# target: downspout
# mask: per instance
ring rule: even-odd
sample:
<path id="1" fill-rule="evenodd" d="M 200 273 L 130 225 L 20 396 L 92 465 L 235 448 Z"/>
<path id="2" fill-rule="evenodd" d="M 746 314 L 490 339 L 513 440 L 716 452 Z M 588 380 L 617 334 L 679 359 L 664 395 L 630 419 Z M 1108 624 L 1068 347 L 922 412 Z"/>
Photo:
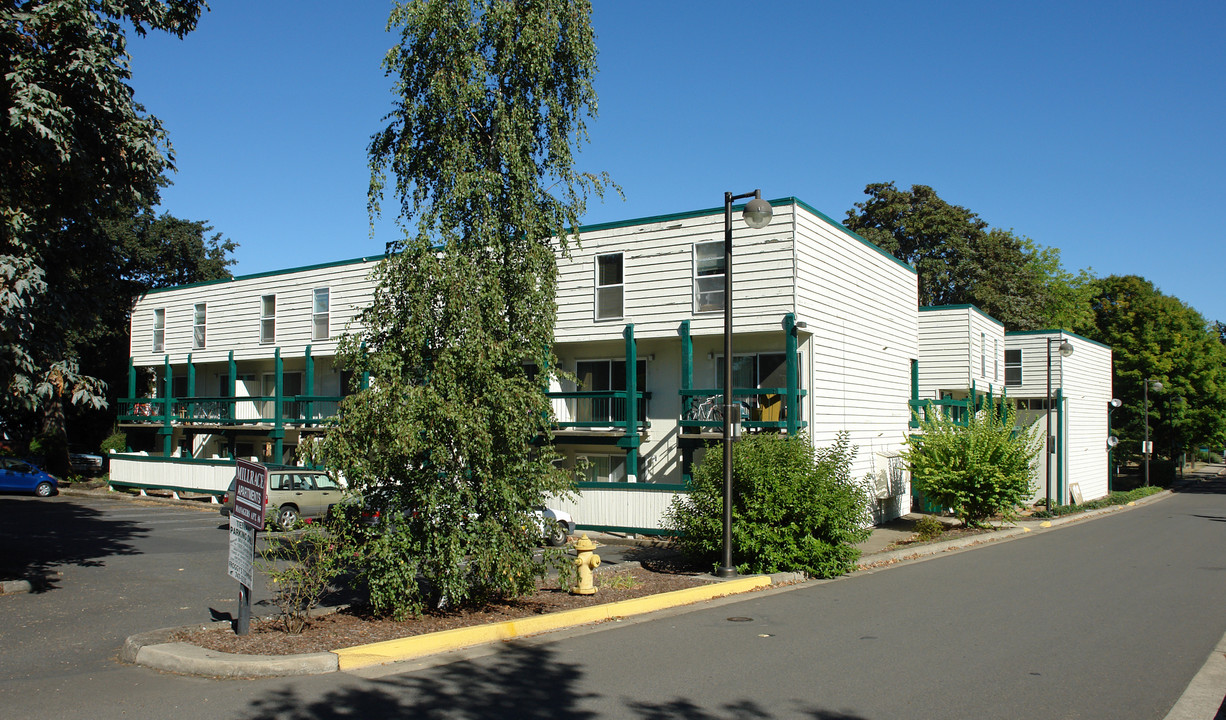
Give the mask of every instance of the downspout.
<path id="1" fill-rule="evenodd" d="M 1063 390 L 1062 386 L 1063 378 L 1063 370 L 1061 362 L 1061 386 L 1056 389 L 1056 403 L 1058 411 L 1057 418 L 1056 441 L 1057 447 L 1056 470 L 1057 476 L 1056 480 L 1057 496 L 1061 505 L 1065 504 L 1064 470 L 1065 466 L 1064 448 L 1065 444 L 1065 425 L 1064 420 L 1065 412 Z"/>

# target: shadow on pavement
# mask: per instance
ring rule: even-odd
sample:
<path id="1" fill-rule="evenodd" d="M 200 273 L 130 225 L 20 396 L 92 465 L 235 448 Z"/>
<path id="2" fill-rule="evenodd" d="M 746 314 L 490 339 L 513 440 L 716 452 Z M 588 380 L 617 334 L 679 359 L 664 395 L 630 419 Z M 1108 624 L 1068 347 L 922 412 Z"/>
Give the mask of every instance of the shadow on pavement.
<path id="1" fill-rule="evenodd" d="M 5 548 L 0 558 L 0 579 L 29 581 L 34 592 L 45 592 L 56 588 L 55 567 L 65 565 L 87 567 L 102 566 L 106 557 L 135 554 L 137 550 L 128 542 L 147 535 L 146 529 L 131 521 L 106 519 L 101 512 L 61 498 L 52 501 L 32 498 L 0 498 L 0 547 Z"/>
<path id="2" fill-rule="evenodd" d="M 632 698 L 613 699 L 579 690 L 582 669 L 558 661 L 548 646 L 508 646 L 484 663 L 458 662 L 415 673 L 371 681 L 361 687 L 331 691 L 313 700 L 302 697 L 291 688 L 279 689 L 253 701 L 249 717 L 258 720 L 337 720 L 358 717 L 368 720 L 395 718 L 427 719 L 460 717 L 475 720 L 582 720 L 597 717 L 599 713 L 583 709 L 584 704 L 599 706 L 612 701 L 619 705 L 618 716 L 648 720 L 746 720 L 775 717 L 775 711 L 748 699 L 711 708 L 697 700 L 679 697 L 658 704 Z M 801 702 L 781 700 L 779 706 L 787 704 L 788 715 L 798 712 L 818 720 L 865 720 L 862 716 L 815 708 Z"/>

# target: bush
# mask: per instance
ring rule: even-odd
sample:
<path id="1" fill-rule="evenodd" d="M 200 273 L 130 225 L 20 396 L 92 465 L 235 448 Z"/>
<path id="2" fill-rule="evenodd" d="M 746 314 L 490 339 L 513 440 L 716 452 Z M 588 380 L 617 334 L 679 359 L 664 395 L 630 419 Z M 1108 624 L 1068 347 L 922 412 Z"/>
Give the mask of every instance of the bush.
<path id="1" fill-rule="evenodd" d="M 945 531 L 945 525 L 939 520 L 931 516 L 924 516 L 917 521 L 914 528 L 915 534 L 919 540 L 924 541 L 932 540 L 940 536 Z"/>
<path id="2" fill-rule="evenodd" d="M 266 539 L 266 548 L 261 551 L 257 569 L 267 576 L 273 587 L 273 602 L 281 612 L 280 618 L 287 632 L 293 634 L 301 633 L 309 620 L 311 611 L 317 606 L 329 589 L 332 582 L 344 569 L 345 554 L 333 539 L 316 525 L 312 525 L 302 534 L 295 537 L 287 536 Z"/>
<path id="3" fill-rule="evenodd" d="M 1015 414 L 1010 406 L 997 404 L 972 414 L 964 427 L 945 417 L 933 416 L 921 422 L 921 435 L 910 437 L 903 455 L 911 470 L 913 487 L 940 506 L 952 508 L 956 516 L 968 527 L 982 527 L 990 517 L 999 515 L 1008 520 L 1015 518 L 1017 509 L 1035 490 L 1032 462 L 1041 449 L 1042 438 L 1033 436 L 1025 430 L 1014 430 Z"/>
<path id="4" fill-rule="evenodd" d="M 1129 491 L 1116 491 L 1105 497 L 1089 501 L 1079 505 L 1073 505 L 1053 506 L 1050 513 L 1045 510 L 1036 511 L 1032 516 L 1037 517 L 1057 517 L 1117 505 L 1123 505 L 1163 491 L 1163 488 L 1154 486 L 1139 487 Z"/>
<path id="5" fill-rule="evenodd" d="M 126 451 L 128 446 L 126 433 L 121 431 L 115 431 L 104 440 L 100 446 L 100 451 L 104 456 L 108 456 L 112 452 L 121 453 Z"/>
<path id="6" fill-rule="evenodd" d="M 860 551 L 855 545 L 867 538 L 870 530 L 866 523 L 870 499 L 864 487 L 850 479 L 850 467 L 855 451 L 844 432 L 832 447 L 815 450 L 805 436 L 789 437 L 770 434 L 747 435 L 733 446 L 733 564 L 740 573 L 766 573 L 799 570 L 815 577 L 833 577 L 854 569 Z M 677 497 L 665 515 L 664 523 L 675 535 L 680 549 L 689 559 L 717 567 L 722 556 L 723 520 L 723 453 L 712 447 L 694 472 L 689 497 Z"/>

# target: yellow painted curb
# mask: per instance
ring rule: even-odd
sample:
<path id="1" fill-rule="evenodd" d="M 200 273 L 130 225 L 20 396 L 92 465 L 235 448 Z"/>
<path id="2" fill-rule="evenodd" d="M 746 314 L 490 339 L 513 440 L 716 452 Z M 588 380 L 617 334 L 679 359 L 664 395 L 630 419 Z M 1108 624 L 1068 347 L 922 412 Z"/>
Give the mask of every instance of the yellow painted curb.
<path id="1" fill-rule="evenodd" d="M 770 576 L 751 576 L 639 598 L 468 628 L 462 628 L 334 650 L 340 670 L 344 671 L 422 657 L 436 653 L 461 649 L 499 640 L 507 640 L 573 626 L 592 623 L 684 605 L 765 587 L 771 584 Z"/>

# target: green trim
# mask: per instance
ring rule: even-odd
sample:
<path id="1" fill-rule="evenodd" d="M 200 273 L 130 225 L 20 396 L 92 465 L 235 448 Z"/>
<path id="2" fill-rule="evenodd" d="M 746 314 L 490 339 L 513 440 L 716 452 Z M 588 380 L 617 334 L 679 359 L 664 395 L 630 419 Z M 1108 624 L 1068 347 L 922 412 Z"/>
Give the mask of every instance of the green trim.
<path id="1" fill-rule="evenodd" d="M 579 481 L 574 484 L 577 489 L 593 489 L 623 491 L 676 492 L 689 492 L 689 487 L 684 484 L 672 484 L 641 482 L 632 483 L 622 482 Z"/>
<path id="2" fill-rule="evenodd" d="M 145 483 L 112 481 L 107 484 L 113 488 L 131 488 L 165 490 L 176 492 L 183 492 L 216 496 L 221 496 L 225 494 L 225 491 L 194 488 Z"/>
<path id="3" fill-rule="evenodd" d="M 613 532 L 631 534 L 660 535 L 665 535 L 670 534 L 669 531 L 661 528 L 648 528 L 617 526 L 576 524 L 576 530 L 602 532 Z"/>
<path id="4" fill-rule="evenodd" d="M 286 274 L 353 265 L 381 260 L 380 256 L 367 256 L 365 257 L 327 262 L 291 268 L 259 272 L 223 279 L 203 281 L 170 287 L 153 289 L 146 292 L 147 296 L 182 289 L 224 284 L 233 282 L 277 276 Z"/>
<path id="5" fill-rule="evenodd" d="M 1113 351 L 1113 347 L 1066 330 L 1052 329 L 1042 329 L 1040 330 L 1018 331 L 1009 331 L 1005 333 L 1007 337 L 1016 336 L 1039 335 L 1066 335 L 1098 346 Z"/>
<path id="6" fill-rule="evenodd" d="M 920 312 L 967 309 L 976 312 L 984 318 L 998 325 L 1003 329 L 1005 327 L 1004 323 L 991 316 L 973 304 L 957 304 L 953 305 L 923 306 L 918 308 Z"/>

